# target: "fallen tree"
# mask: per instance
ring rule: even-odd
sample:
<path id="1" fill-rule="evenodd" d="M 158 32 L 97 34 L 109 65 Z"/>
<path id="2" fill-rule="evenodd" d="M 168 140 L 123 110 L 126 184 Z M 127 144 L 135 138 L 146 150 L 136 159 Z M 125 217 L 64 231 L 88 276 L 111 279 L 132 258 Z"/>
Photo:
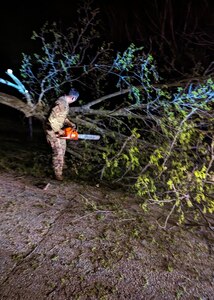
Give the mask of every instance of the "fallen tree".
<path id="1" fill-rule="evenodd" d="M 22 94 L 23 100 L 1 93 L 0 102 L 23 112 L 26 117 L 34 117 L 43 121 L 51 104 L 69 86 L 76 86 L 80 91 L 81 96 L 78 106 L 70 108 L 70 117 L 78 125 L 79 131 L 87 129 L 88 132 L 101 134 L 101 141 L 94 143 L 85 141 L 68 148 L 68 152 L 72 153 L 73 164 L 78 164 L 78 173 L 90 177 L 92 173 L 98 178 L 120 184 L 142 197 L 142 208 L 147 209 L 148 203 L 166 204 L 171 206 L 171 212 L 179 212 L 179 222 L 184 221 L 184 213 L 187 208 L 195 210 L 199 205 L 200 211 L 212 213 L 214 209 L 213 193 L 214 129 L 214 117 L 213 110 L 214 88 L 212 77 L 186 79 L 176 84 L 168 84 L 159 76 L 156 64 L 152 55 L 144 53 L 143 47 L 136 47 L 133 43 L 123 52 L 114 52 L 109 44 L 98 44 L 99 34 L 95 28 L 98 24 L 96 20 L 97 10 L 93 10 L 89 7 L 84 7 L 86 14 L 80 21 L 82 28 L 72 28 L 68 29 L 67 35 L 59 31 L 55 23 L 50 27 L 46 23 L 39 33 L 34 32 L 33 38 L 42 42 L 41 54 L 24 55 L 21 70 L 22 82 L 9 69 L 6 74 L 12 78 L 13 82 L 0 79 L 1 83 L 14 87 Z"/>

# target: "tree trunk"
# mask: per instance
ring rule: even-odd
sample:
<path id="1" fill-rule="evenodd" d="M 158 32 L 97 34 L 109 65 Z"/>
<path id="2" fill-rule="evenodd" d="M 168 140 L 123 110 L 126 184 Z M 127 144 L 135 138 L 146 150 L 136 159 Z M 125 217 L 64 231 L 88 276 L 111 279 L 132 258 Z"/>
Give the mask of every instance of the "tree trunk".
<path id="1" fill-rule="evenodd" d="M 45 119 L 46 109 L 40 105 L 36 105 L 32 107 L 22 100 L 14 96 L 3 93 L 0 93 L 0 104 L 6 105 L 11 107 L 21 112 L 28 118 L 33 116 L 34 117 L 42 121 Z"/>

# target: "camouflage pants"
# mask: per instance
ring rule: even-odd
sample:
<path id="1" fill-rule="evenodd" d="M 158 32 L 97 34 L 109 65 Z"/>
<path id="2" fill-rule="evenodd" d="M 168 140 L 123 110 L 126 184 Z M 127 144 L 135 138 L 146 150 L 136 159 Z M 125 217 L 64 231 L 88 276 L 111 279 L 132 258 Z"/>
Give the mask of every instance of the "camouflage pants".
<path id="1" fill-rule="evenodd" d="M 66 148 L 66 140 L 64 139 L 57 138 L 54 132 L 52 131 L 48 131 L 46 132 L 47 136 L 47 140 L 50 145 L 52 149 L 52 159 L 53 169 L 56 177 L 62 176 L 64 163 L 64 159 Z"/>

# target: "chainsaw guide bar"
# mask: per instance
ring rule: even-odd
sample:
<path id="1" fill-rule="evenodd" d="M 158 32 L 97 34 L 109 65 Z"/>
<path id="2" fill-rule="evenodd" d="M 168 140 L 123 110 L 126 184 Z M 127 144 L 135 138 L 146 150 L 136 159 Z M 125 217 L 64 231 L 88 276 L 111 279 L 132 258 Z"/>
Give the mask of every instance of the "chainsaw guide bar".
<path id="1" fill-rule="evenodd" d="M 99 140 L 100 138 L 100 136 L 98 135 L 82 134 L 78 134 L 78 138 L 75 138 L 75 139 L 71 137 L 67 136 L 62 136 L 59 138 L 70 140 L 76 140 L 80 139 L 91 140 Z"/>
<path id="2" fill-rule="evenodd" d="M 71 128 L 72 127 L 68 127 L 64 129 L 64 135 L 62 136 L 60 136 L 60 138 L 70 140 L 76 140 L 80 139 L 89 140 L 98 140 L 100 139 L 100 135 L 84 134 L 80 134 L 77 132 L 78 131 Z"/>

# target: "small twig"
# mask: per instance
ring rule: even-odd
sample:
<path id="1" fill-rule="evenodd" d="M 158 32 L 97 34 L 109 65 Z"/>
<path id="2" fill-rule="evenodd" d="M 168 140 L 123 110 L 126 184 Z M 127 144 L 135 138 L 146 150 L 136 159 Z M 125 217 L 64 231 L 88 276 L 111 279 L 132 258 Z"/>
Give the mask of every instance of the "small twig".
<path id="1" fill-rule="evenodd" d="M 49 182 L 43 189 L 45 191 L 49 188 L 50 184 Z"/>
<path id="2" fill-rule="evenodd" d="M 209 221 L 206 217 L 205 215 L 199 206 L 199 204 L 198 206 L 195 202 L 195 206 L 199 211 L 202 217 L 206 222 L 210 230 L 214 232 L 214 226 L 211 225 Z"/>
<path id="3" fill-rule="evenodd" d="M 176 201 L 173 206 L 165 220 L 164 225 L 165 226 L 161 226 L 158 222 L 156 219 L 156 221 L 160 228 L 164 229 L 165 231 L 166 229 L 166 228 L 168 221 L 174 210 L 176 206 Z"/>

